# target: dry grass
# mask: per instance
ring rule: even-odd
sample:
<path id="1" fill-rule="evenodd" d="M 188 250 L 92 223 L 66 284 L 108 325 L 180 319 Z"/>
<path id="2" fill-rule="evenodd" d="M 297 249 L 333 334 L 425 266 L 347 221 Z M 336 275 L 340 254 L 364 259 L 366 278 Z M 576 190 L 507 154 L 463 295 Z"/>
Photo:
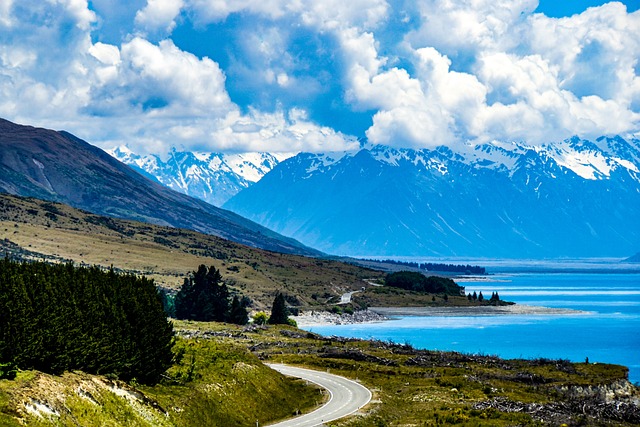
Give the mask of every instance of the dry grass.
<path id="1" fill-rule="evenodd" d="M 98 216 L 62 205 L 0 194 L 0 241 L 5 239 L 32 253 L 31 257 L 45 256 L 56 261 L 70 260 L 74 262 L 116 268 L 152 277 L 161 286 L 175 289 L 181 285 L 185 275 L 194 270 L 201 264 L 212 265 L 220 270 L 228 284 L 254 300 L 256 310 L 269 307 L 277 290 L 290 296 L 289 304 L 302 307 L 319 307 L 336 302 L 341 294 L 367 286 L 366 279 L 380 279 L 383 273 L 336 261 L 275 253 L 240 245 L 217 237 L 196 232 Z"/>

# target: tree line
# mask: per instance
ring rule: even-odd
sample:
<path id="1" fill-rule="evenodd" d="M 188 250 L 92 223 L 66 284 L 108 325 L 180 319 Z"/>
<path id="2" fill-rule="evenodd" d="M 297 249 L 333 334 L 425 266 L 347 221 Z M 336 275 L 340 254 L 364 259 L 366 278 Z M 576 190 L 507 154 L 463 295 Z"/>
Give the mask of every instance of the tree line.
<path id="1" fill-rule="evenodd" d="M 231 295 L 231 291 L 223 280 L 220 271 L 213 266 L 208 268 L 204 265 L 200 265 L 198 269 L 185 278 L 182 286 L 178 292 L 173 298 L 165 294 L 163 299 L 166 310 L 169 315 L 182 320 L 209 321 L 225 322 L 243 325 L 249 323 L 248 308 L 251 303 L 249 298 L 237 294 Z M 253 318 L 254 324 L 295 324 L 293 320 L 288 317 L 291 313 L 286 303 L 284 294 L 277 292 L 273 302 L 270 316 L 263 312 L 256 313 Z"/>
<path id="2" fill-rule="evenodd" d="M 486 275 L 486 268 L 476 265 L 472 265 L 436 263 L 432 263 L 430 262 L 424 263 L 401 261 L 388 259 L 380 261 L 379 262 L 410 267 L 426 271 L 432 271 L 449 272 L 463 274 Z"/>
<path id="3" fill-rule="evenodd" d="M 463 288 L 456 284 L 452 279 L 434 276 L 427 277 L 423 273 L 404 271 L 389 273 L 385 278 L 385 285 L 412 291 L 432 293 L 443 293 L 446 295 L 460 295 Z"/>
<path id="4" fill-rule="evenodd" d="M 153 280 L 129 274 L 116 273 L 113 269 L 104 271 L 97 267 L 75 267 L 72 263 L 53 265 L 42 262 L 18 262 L 8 259 L 1 259 L 0 267 L 0 365 L 5 367 L 3 372 L 12 372 L 7 366 L 36 370 L 56 374 L 69 370 L 77 370 L 97 374 L 113 374 L 124 380 L 135 379 L 142 383 L 155 384 L 172 363 L 174 333 L 172 324 L 168 321 Z"/>

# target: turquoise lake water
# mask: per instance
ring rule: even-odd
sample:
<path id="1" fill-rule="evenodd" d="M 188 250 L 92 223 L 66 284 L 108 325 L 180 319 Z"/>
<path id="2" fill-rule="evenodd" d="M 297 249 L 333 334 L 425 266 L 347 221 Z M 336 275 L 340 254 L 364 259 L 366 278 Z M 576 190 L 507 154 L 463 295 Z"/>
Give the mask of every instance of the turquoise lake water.
<path id="1" fill-rule="evenodd" d="M 502 299 L 522 304 L 577 310 L 577 314 L 563 315 L 532 315 L 399 317 L 381 323 L 351 325 L 312 326 L 307 329 L 320 334 L 383 340 L 410 344 L 417 348 L 457 351 L 467 353 L 495 355 L 505 358 L 536 358 L 540 357 L 581 361 L 615 363 L 630 367 L 629 380 L 635 383 L 640 382 L 640 271 L 623 273 L 595 271 L 587 272 L 566 272 L 560 273 L 538 272 L 520 273 L 512 271 L 497 272 L 484 281 L 460 283 L 470 293 L 482 291 L 488 298 L 496 290 Z"/>

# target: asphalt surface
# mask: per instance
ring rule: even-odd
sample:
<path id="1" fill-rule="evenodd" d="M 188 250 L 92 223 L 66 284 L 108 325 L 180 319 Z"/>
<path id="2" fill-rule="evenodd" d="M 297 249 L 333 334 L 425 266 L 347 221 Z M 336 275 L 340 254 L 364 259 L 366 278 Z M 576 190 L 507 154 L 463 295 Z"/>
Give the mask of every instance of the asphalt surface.
<path id="1" fill-rule="evenodd" d="M 343 377 L 324 372 L 278 364 L 271 364 L 271 368 L 285 375 L 303 379 L 318 385 L 330 392 L 330 399 L 325 405 L 310 413 L 285 421 L 270 425 L 270 427 L 305 427 L 320 426 L 325 422 L 332 421 L 353 414 L 370 401 L 372 396 L 371 392 L 361 384 Z"/>
<path id="2" fill-rule="evenodd" d="M 351 302 L 351 299 L 353 294 L 361 292 L 362 291 L 354 291 L 343 294 L 341 297 L 341 301 L 337 304 L 347 304 Z"/>

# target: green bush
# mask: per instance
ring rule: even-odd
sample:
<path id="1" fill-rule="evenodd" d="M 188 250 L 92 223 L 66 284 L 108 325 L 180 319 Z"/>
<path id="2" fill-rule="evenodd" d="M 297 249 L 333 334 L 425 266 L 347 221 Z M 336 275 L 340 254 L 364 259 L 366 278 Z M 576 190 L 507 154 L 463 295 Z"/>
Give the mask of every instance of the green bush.
<path id="1" fill-rule="evenodd" d="M 17 374 L 17 369 L 14 363 L 10 362 L 6 363 L 0 363 L 0 379 L 4 379 L 11 380 L 15 379 L 15 378 Z"/>

